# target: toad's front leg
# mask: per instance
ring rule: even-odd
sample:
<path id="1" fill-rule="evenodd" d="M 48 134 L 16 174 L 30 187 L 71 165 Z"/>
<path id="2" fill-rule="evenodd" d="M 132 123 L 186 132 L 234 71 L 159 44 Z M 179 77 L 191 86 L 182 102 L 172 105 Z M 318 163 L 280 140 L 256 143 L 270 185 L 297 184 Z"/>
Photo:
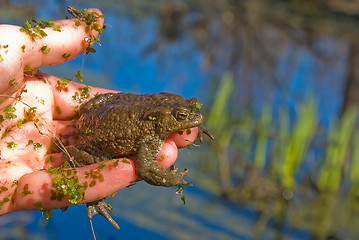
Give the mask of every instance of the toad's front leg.
<path id="1" fill-rule="evenodd" d="M 168 171 L 160 166 L 159 166 L 157 158 L 158 155 L 163 146 L 164 141 L 158 136 L 148 136 L 141 140 L 139 144 L 139 148 L 138 155 L 136 162 L 136 172 L 139 178 L 152 185 L 159 186 L 169 187 L 181 185 L 186 185 L 187 183 L 183 178 L 188 172 L 188 170 L 180 173 L 176 173 L 172 171 Z"/>

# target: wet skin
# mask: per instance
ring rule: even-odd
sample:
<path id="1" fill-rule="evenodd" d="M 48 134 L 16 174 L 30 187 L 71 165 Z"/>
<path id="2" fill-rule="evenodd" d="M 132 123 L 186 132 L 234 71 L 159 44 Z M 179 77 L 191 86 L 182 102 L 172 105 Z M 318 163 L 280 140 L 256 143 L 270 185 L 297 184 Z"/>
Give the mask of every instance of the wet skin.
<path id="1" fill-rule="evenodd" d="M 143 180 L 151 185 L 169 187 L 188 184 L 183 178 L 189 170 L 179 173 L 167 170 L 158 165 L 157 157 L 166 139 L 171 133 L 199 126 L 199 137 L 204 133 L 213 139 L 212 135 L 202 126 L 204 119 L 199 109 L 201 105 L 196 98 L 186 99 L 178 95 L 167 93 L 137 95 L 129 93 L 108 93 L 99 95 L 82 105 L 79 111 L 80 117 L 77 123 L 79 142 L 77 146 L 70 146 L 66 148 L 71 158 L 70 160 L 67 154 L 62 155 L 70 164 L 79 167 L 103 161 L 107 159 L 115 159 L 133 155 L 137 155 L 136 166 L 136 173 L 139 180 Z M 98 212 L 117 228 L 119 228 L 116 222 L 112 219 L 107 210 L 112 210 L 103 200 L 87 203 L 89 219 Z"/>

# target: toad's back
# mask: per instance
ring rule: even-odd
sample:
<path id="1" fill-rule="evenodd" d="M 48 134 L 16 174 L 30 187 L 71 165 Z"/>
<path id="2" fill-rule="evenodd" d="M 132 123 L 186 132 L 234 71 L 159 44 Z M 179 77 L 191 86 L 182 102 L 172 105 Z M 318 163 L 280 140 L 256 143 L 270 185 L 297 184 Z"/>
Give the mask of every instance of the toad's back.
<path id="1" fill-rule="evenodd" d="M 131 155 L 137 153 L 138 149 L 138 141 L 145 136 L 162 135 L 165 137 L 169 131 L 180 130 L 180 126 L 174 127 L 172 121 L 176 120 L 168 118 L 166 121 L 153 121 L 167 115 L 179 107 L 184 108 L 191 108 L 194 102 L 199 102 L 194 98 L 189 100 L 177 95 L 168 93 L 152 94 L 144 94 L 140 95 L 128 93 L 111 93 L 99 95 L 81 106 L 80 111 L 81 116 L 78 123 L 78 127 L 80 140 L 80 148 L 99 156 L 111 158 Z"/>

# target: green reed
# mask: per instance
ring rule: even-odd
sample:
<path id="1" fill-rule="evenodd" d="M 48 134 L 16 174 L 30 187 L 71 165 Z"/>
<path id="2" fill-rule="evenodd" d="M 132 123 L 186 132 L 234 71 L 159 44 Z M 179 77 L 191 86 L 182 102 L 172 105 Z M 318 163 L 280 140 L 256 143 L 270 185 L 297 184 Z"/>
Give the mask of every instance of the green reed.
<path id="1" fill-rule="evenodd" d="M 313 99 L 305 103 L 301 106 L 296 119 L 292 130 L 288 129 L 281 131 L 292 131 L 286 135 L 284 139 L 281 139 L 282 147 L 279 154 L 284 157 L 284 158 L 280 167 L 281 171 L 279 174 L 281 178 L 281 184 L 286 188 L 293 189 L 295 186 L 294 177 L 296 173 L 301 165 L 309 148 L 311 142 L 314 136 L 317 129 L 317 115 L 316 113 L 317 109 Z M 289 123 L 284 123 L 285 128 Z M 285 121 L 289 121 L 286 119 L 281 122 Z M 284 117 L 288 119 L 288 116 Z"/>
<path id="2" fill-rule="evenodd" d="M 350 184 L 351 182 L 350 188 L 350 192 L 354 195 L 359 196 L 359 131 L 357 128 L 353 133 L 353 147 L 351 167 L 350 174 Z"/>
<path id="3" fill-rule="evenodd" d="M 270 131 L 272 120 L 272 108 L 268 106 L 264 107 L 259 121 L 257 127 L 256 143 L 254 159 L 254 164 L 257 168 L 262 169 L 265 167 L 266 160 L 266 156 L 268 151 L 267 146 L 268 148 L 268 143 Z"/>
<path id="4" fill-rule="evenodd" d="M 343 176 L 342 175 L 344 164 L 346 162 L 347 156 L 351 154 L 349 148 L 350 141 L 353 133 L 355 129 L 355 124 L 357 116 L 357 109 L 352 108 L 345 112 L 339 122 L 333 128 L 329 130 L 328 139 L 328 146 L 326 149 L 326 156 L 325 161 L 323 166 L 320 170 L 318 181 L 318 186 L 320 190 L 325 191 L 336 191 L 338 190 Z M 357 166 L 352 166 L 352 170 L 353 169 L 350 175 L 350 178 L 355 179 L 359 176 L 357 172 L 358 170 L 353 168 Z M 357 164 L 358 159 L 353 159 L 353 163 Z M 357 155 L 356 151 L 354 155 Z M 355 156 L 356 158 L 359 156 Z"/>
<path id="5" fill-rule="evenodd" d="M 348 111 L 329 129 L 319 125 L 318 118 L 318 109 L 314 97 L 298 105 L 296 115 L 291 119 L 287 109 L 280 109 L 278 117 L 274 118 L 272 106 L 265 105 L 259 117 L 248 113 L 243 114 L 243 110 L 236 109 L 236 105 L 231 102 L 234 97 L 232 74 L 226 73 L 223 77 L 215 94 L 208 116 L 207 127 L 215 133 L 216 138 L 209 152 L 211 161 L 215 161 L 212 171 L 218 171 L 219 181 L 226 181 L 223 185 L 237 188 L 231 183 L 231 179 L 240 179 L 238 168 L 239 163 L 238 158 L 245 159 L 246 164 L 252 165 L 271 179 L 284 189 L 294 189 L 306 187 L 306 181 L 296 180 L 302 178 L 313 179 L 313 184 L 317 186 L 320 191 L 337 191 L 344 182 L 351 185 L 351 193 L 359 194 L 359 134 L 352 134 L 359 131 L 355 125 L 357 117 L 357 112 L 354 108 Z M 321 144 L 322 154 L 314 154 L 312 150 L 314 138 L 325 139 Z M 312 171 L 303 172 L 298 179 L 299 171 L 307 162 L 309 153 L 314 159 L 315 166 L 305 166 Z"/>
<path id="6" fill-rule="evenodd" d="M 233 77 L 231 73 L 226 73 L 223 77 L 213 102 L 212 107 L 208 115 L 207 125 L 209 129 L 215 129 L 214 133 L 216 140 L 216 149 L 211 155 L 217 157 L 211 159 L 216 159 L 216 166 L 218 170 L 218 176 L 223 188 L 228 189 L 232 187 L 230 179 L 230 165 L 228 153 L 227 148 L 231 143 L 231 139 L 233 138 L 233 123 L 231 122 L 232 118 L 228 112 L 230 112 L 229 108 L 229 104 L 230 100 L 233 90 L 234 86 L 233 81 Z"/>

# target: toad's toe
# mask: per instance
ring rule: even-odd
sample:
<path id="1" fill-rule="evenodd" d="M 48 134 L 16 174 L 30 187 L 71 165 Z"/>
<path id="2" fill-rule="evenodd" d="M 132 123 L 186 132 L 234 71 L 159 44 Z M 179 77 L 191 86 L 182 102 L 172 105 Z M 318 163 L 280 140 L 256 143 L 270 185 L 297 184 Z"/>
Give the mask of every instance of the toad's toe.
<path id="1" fill-rule="evenodd" d="M 97 213 L 101 215 L 116 228 L 119 230 L 120 230 L 120 228 L 116 222 L 110 215 L 107 211 L 112 212 L 112 207 L 108 204 L 102 199 L 100 200 L 88 203 L 87 204 L 87 211 L 89 219 L 92 220 L 92 217 Z"/>

